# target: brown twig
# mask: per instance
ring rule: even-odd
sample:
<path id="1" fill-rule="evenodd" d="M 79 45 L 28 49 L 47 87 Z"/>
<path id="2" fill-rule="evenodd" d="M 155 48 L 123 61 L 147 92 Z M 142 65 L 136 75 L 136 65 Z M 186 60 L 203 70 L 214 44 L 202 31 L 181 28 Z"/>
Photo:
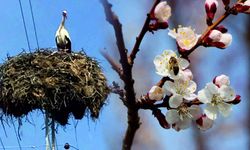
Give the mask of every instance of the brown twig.
<path id="1" fill-rule="evenodd" d="M 185 56 L 186 57 L 192 53 L 194 51 L 200 46 L 203 45 L 204 41 L 205 38 L 207 37 L 211 30 L 212 30 L 216 27 L 231 14 L 227 11 L 228 12 L 226 12 L 220 17 L 210 26 L 208 26 L 208 27 L 205 31 L 201 36 L 196 45 L 188 51 L 187 52 Z"/>
<path id="2" fill-rule="evenodd" d="M 118 16 L 112 11 L 112 5 L 106 0 L 100 0 L 104 8 L 106 16 L 106 20 L 112 25 L 115 31 L 116 41 L 120 56 L 120 62 L 123 67 L 123 68 L 127 68 L 128 63 L 127 56 L 127 52 L 124 41 L 122 30 L 122 25 L 119 20 Z"/>
<path id="3" fill-rule="evenodd" d="M 139 36 L 136 37 L 136 41 L 134 46 L 128 59 L 128 63 L 129 61 L 130 65 L 133 65 L 134 61 L 135 57 L 136 59 L 136 55 L 139 51 L 139 48 L 143 38 L 147 31 L 149 31 L 150 18 L 150 14 L 153 10 L 154 12 L 154 9 L 156 6 L 160 1 L 161 0 L 155 0 L 154 4 L 151 9 L 150 11 L 151 12 L 147 14 L 147 18 L 146 19 L 139 35 Z"/>
<path id="4" fill-rule="evenodd" d="M 112 69 L 116 71 L 122 80 L 123 76 L 123 72 L 122 69 L 119 64 L 118 64 L 113 60 L 115 59 L 112 59 L 110 55 L 109 55 L 103 51 L 100 51 L 100 52 L 103 56 L 109 63 L 112 67 Z"/>

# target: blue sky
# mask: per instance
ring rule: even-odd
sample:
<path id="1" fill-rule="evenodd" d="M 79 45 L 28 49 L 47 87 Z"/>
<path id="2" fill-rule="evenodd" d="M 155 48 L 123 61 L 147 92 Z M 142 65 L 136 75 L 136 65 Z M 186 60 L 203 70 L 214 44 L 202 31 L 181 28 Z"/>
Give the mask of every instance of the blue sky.
<path id="1" fill-rule="evenodd" d="M 101 63 L 104 72 L 108 78 L 109 83 L 118 79 L 104 58 L 100 55 L 99 51 L 105 48 L 109 51 L 115 46 L 114 34 L 112 28 L 105 20 L 103 9 L 98 0 L 81 1 L 53 0 L 55 1 L 43 0 L 44 1 L 34 0 L 32 2 L 38 37 L 40 47 L 55 47 L 54 35 L 61 20 L 61 12 L 66 9 L 69 15 L 66 24 L 72 40 L 72 49 L 77 50 L 84 49 L 88 55 L 97 58 Z M 213 129 L 205 133 L 205 137 L 210 134 L 225 122 L 229 124 L 243 120 L 246 109 L 244 100 L 246 100 L 246 91 L 244 88 L 247 76 L 247 58 L 244 54 L 245 47 L 243 42 L 244 36 L 237 33 L 244 32 L 243 22 L 246 18 L 245 14 L 237 17 L 232 17 L 224 24 L 230 24 L 229 29 L 233 35 L 234 39 L 230 49 L 224 50 L 220 50 L 213 48 L 201 49 L 193 55 L 197 55 L 199 64 L 191 64 L 197 66 L 201 80 L 198 87 L 201 88 L 215 76 L 219 74 L 224 73 L 231 77 L 231 84 L 242 97 L 243 102 L 239 105 L 235 106 L 234 112 L 229 118 L 218 121 Z M 62 145 L 67 142 L 76 147 L 82 150 L 90 150 L 98 148 L 102 150 L 115 149 L 119 149 L 122 141 L 126 126 L 126 112 L 124 107 L 120 107 L 118 114 L 116 109 L 117 105 L 122 105 L 119 101 L 117 96 L 111 95 L 108 99 L 108 103 L 103 109 L 99 119 L 95 123 L 90 119 L 85 118 L 79 121 L 70 120 L 70 124 L 65 127 L 58 126 L 57 139 L 58 148 L 62 150 Z M 24 49 L 28 51 L 27 43 L 24 30 L 18 1 L 11 0 L 2 2 L 0 6 L 0 16 L 1 20 L 0 27 L 0 54 L 1 62 L 6 58 L 7 54 L 13 56 L 19 53 Z M 150 4 L 147 0 L 133 1 L 113 0 L 114 9 L 120 17 L 120 19 L 123 24 L 124 36 L 128 49 L 132 48 L 135 38 L 143 24 L 146 13 L 150 8 Z M 142 56 L 147 55 L 149 74 L 153 85 L 160 77 L 155 74 L 152 63 L 154 56 L 160 53 L 165 49 L 175 49 L 176 47 L 172 39 L 167 36 L 167 31 L 159 31 L 153 35 L 147 34 L 142 44 L 142 50 L 147 48 L 150 52 L 141 51 L 138 56 L 138 62 L 143 62 Z M 187 130 L 180 132 L 176 132 L 173 130 L 165 130 L 160 127 L 149 111 L 145 111 L 145 115 L 151 119 L 150 124 L 161 142 L 164 148 L 177 150 L 182 149 L 188 146 L 191 149 L 195 149 L 193 142 L 192 130 Z M 42 150 L 45 143 L 44 134 L 44 118 L 42 113 L 36 111 L 27 116 L 35 125 L 29 123 L 24 121 L 20 131 L 22 140 L 20 142 L 22 147 L 33 146 L 37 147 L 32 149 Z M 218 135 L 210 135 L 209 145 L 219 145 L 220 149 L 236 149 L 234 148 L 246 149 L 246 136 L 244 128 L 237 129 L 235 133 Z M 6 138 L 2 125 L 0 125 L 0 137 L 6 148 L 18 149 L 18 142 L 12 125 L 5 125 L 7 136 Z M 28 1 L 22 1 L 29 38 L 31 45 L 31 49 L 37 48 Z M 187 26 L 191 25 L 200 29 L 200 25 L 192 24 L 189 20 Z M 113 139 L 114 134 L 120 135 L 118 139 Z M 217 141 L 222 137 L 224 140 L 219 144 Z M 236 20 L 242 24 L 236 24 L 232 25 Z M 146 92 L 138 92 L 138 96 Z M 74 124 L 78 125 L 74 129 Z M 198 9 L 204 10 L 203 7 Z M 230 58 L 230 63 L 227 59 Z M 236 141 L 235 136 L 238 137 Z M 16 120 L 15 124 L 17 128 Z"/>

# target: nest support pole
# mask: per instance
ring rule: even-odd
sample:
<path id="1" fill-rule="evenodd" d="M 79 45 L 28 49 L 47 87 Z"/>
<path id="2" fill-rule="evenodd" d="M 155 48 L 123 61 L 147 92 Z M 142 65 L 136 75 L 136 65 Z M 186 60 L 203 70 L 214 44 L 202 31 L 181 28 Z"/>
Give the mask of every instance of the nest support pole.
<path id="1" fill-rule="evenodd" d="M 48 111 L 47 113 L 46 111 L 45 118 L 45 134 L 46 146 L 46 150 L 55 150 L 56 141 L 55 134 L 55 123 L 54 119 L 49 119 Z M 51 135 L 51 139 L 50 141 L 50 137 Z"/>
<path id="2" fill-rule="evenodd" d="M 56 144 L 55 131 L 55 121 L 52 117 L 51 122 L 51 128 L 52 142 L 52 150 L 55 150 L 55 144 L 56 146 L 55 142 Z"/>
<path id="3" fill-rule="evenodd" d="M 48 112 L 45 112 L 45 138 L 46 142 L 45 140 L 46 144 L 46 150 L 50 150 L 51 145 L 50 147 L 51 143 L 50 145 L 50 139 L 49 132 L 50 134 L 49 121 Z"/>

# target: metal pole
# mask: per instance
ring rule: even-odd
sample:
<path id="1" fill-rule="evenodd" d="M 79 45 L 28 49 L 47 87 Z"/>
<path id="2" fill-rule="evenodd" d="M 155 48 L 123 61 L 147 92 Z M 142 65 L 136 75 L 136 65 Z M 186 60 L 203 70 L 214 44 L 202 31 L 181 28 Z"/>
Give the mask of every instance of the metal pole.
<path id="1" fill-rule="evenodd" d="M 49 125 L 49 117 L 47 112 L 45 112 L 45 134 L 46 146 L 46 150 L 50 150 L 50 141 L 49 134 L 50 130 Z"/>
<path id="2" fill-rule="evenodd" d="M 55 125 L 54 118 L 52 118 L 51 127 L 52 141 L 52 150 L 55 150 L 55 145 L 56 141 L 55 136 Z"/>

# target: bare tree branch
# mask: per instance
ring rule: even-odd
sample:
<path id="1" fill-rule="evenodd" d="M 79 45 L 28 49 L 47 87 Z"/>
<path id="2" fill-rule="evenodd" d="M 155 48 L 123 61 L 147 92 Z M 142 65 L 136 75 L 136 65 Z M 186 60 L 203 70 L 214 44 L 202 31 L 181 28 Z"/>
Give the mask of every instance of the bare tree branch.
<path id="1" fill-rule="evenodd" d="M 112 59 L 110 55 L 109 55 L 103 51 L 100 51 L 103 56 L 109 63 L 112 67 L 112 69 L 116 71 L 122 80 L 123 76 L 123 72 L 122 69 L 119 64 L 116 63 L 114 59 Z"/>
<path id="2" fill-rule="evenodd" d="M 128 63 L 127 50 L 126 50 L 122 32 L 122 26 L 116 14 L 111 9 L 112 5 L 106 0 L 100 0 L 104 8 L 107 21 L 113 26 L 115 33 L 118 48 L 120 56 L 120 62 L 122 66 L 123 72 L 123 76 L 122 80 L 124 81 L 125 87 L 124 85 L 125 93 L 125 99 L 124 103 L 128 109 L 127 115 L 128 121 L 128 125 L 126 133 L 123 142 L 122 150 L 129 150 L 131 149 L 135 134 L 140 125 L 140 119 L 138 113 L 138 107 L 136 107 L 136 101 L 134 89 L 134 81 L 132 77 L 132 66 Z"/>
<path id="3" fill-rule="evenodd" d="M 120 61 L 123 67 L 123 68 L 127 68 L 128 64 L 127 56 L 127 52 L 124 41 L 122 30 L 122 25 L 119 20 L 118 16 L 112 11 L 112 5 L 106 0 L 100 0 L 104 8 L 106 16 L 106 20 L 112 25 L 115 31 L 116 41 L 118 48 L 120 56 Z"/>
<path id="4" fill-rule="evenodd" d="M 161 0 L 155 0 L 154 4 L 151 9 L 151 10 L 149 14 L 148 12 L 147 17 L 146 19 L 139 35 L 139 36 L 136 37 L 136 41 L 131 53 L 128 59 L 129 62 L 132 66 L 134 62 L 135 57 L 136 59 L 136 55 L 139 51 L 139 48 L 143 38 L 147 31 L 149 31 L 150 18 L 150 14 L 152 11 L 153 13 L 154 9 L 156 6 L 160 1 Z"/>

